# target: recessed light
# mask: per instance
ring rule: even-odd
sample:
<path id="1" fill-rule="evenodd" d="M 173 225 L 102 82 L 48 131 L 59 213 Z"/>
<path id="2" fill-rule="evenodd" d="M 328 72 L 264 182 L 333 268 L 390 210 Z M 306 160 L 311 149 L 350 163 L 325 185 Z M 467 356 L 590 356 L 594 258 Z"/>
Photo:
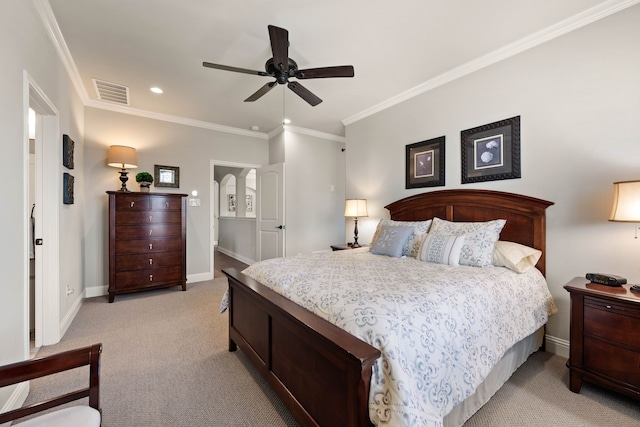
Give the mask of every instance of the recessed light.
<path id="1" fill-rule="evenodd" d="M 154 93 L 158 94 L 162 94 L 163 92 L 163 90 L 161 88 L 157 87 L 151 87 L 150 90 Z"/>

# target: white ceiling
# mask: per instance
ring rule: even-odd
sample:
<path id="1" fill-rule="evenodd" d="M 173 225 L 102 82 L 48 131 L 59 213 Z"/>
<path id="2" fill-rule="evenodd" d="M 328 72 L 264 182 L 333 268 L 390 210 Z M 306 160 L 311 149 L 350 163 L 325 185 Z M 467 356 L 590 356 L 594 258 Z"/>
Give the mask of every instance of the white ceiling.
<path id="1" fill-rule="evenodd" d="M 160 116 L 231 127 L 246 131 L 256 125 L 262 133 L 279 128 L 284 114 L 293 121 L 291 125 L 336 135 L 344 135 L 344 125 L 413 95 L 424 91 L 638 2 L 634 0 L 355 0 L 224 0 L 48 0 L 34 0 L 55 34 L 56 22 L 64 42 L 62 50 L 85 104 L 150 116 Z M 242 101 L 272 78 L 204 68 L 203 61 L 263 71 L 265 61 L 272 56 L 267 29 L 269 23 L 289 30 L 289 56 L 297 62 L 300 69 L 337 65 L 354 65 L 355 78 L 303 80 L 303 85 L 324 100 L 313 108 L 281 84 L 252 104 Z M 131 104 L 125 108 L 98 100 L 91 78 L 97 78 L 129 87 Z M 157 95 L 150 92 L 150 86 L 160 86 L 165 94 Z"/>

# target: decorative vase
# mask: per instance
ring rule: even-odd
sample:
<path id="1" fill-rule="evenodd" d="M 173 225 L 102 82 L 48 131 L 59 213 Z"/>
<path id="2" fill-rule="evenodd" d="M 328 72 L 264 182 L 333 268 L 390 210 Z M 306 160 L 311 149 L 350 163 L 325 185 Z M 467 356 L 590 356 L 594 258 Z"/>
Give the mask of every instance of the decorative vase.
<path id="1" fill-rule="evenodd" d="M 144 181 L 139 183 L 141 192 L 150 192 L 150 190 L 151 182 L 144 182 Z"/>

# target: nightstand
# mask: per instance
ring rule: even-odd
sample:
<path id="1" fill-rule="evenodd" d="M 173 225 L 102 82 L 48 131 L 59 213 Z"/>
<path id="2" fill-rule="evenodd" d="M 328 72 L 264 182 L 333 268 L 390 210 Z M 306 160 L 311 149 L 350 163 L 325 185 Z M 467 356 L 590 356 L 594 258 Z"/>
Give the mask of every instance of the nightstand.
<path id="1" fill-rule="evenodd" d="M 337 251 L 350 249 L 354 249 L 358 248 L 347 244 L 341 244 L 339 245 L 331 245 L 331 249 L 334 251 Z M 357 246 L 360 247 L 365 247 L 369 245 L 360 245 L 362 246 Z"/>
<path id="2" fill-rule="evenodd" d="M 571 305 L 570 332 L 570 357 L 567 363 L 570 373 L 570 390 L 579 394 L 583 381 L 596 384 L 640 400 L 640 293 L 629 291 L 630 285 L 612 287 L 591 283 L 587 279 L 576 277 L 563 287 L 570 293 Z"/>

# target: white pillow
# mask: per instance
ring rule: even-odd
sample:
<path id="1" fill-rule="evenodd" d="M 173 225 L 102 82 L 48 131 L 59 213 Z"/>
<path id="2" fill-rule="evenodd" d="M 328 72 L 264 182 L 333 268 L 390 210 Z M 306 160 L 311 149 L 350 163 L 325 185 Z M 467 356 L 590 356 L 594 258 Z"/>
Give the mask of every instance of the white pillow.
<path id="1" fill-rule="evenodd" d="M 430 233 L 460 236 L 462 235 L 466 236 L 460 258 L 460 265 L 484 267 L 493 265 L 493 255 L 495 244 L 498 241 L 500 233 L 506 222 L 504 219 L 500 219 L 484 222 L 451 222 L 435 217 L 431 226 Z"/>
<path id="2" fill-rule="evenodd" d="M 381 228 L 376 240 L 370 248 L 370 253 L 397 257 L 401 257 L 403 254 L 403 248 L 406 242 L 413 230 L 412 226 L 383 225 Z"/>
<path id="3" fill-rule="evenodd" d="M 418 260 L 427 262 L 452 265 L 456 266 L 459 265 L 460 254 L 465 240 L 465 236 L 458 236 L 430 233 L 425 236 L 419 251 Z"/>
<path id="4" fill-rule="evenodd" d="M 535 267 L 542 254 L 541 251 L 530 247 L 513 242 L 503 241 L 498 241 L 495 245 L 493 256 L 493 265 L 506 267 L 518 273 L 523 273 Z"/>
<path id="5" fill-rule="evenodd" d="M 413 227 L 413 231 L 403 246 L 402 255 L 406 256 L 417 257 L 418 252 L 424 236 L 429 230 L 432 222 L 431 220 L 421 221 L 397 221 L 385 219 L 381 219 L 372 238 L 371 245 L 373 246 L 377 239 L 381 229 L 384 225 L 395 226 L 409 226 Z"/>

